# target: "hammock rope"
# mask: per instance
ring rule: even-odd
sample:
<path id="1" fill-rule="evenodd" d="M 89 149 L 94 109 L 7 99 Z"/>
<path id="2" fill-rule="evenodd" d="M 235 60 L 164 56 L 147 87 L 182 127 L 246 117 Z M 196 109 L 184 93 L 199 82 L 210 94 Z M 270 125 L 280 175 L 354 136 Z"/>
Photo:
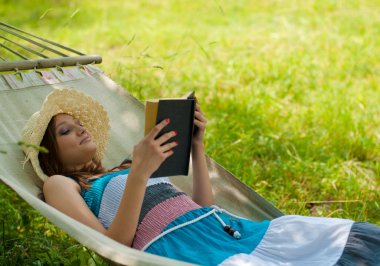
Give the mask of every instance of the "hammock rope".
<path id="1" fill-rule="evenodd" d="M 0 62 L 0 72 L 18 70 L 27 70 L 39 68 L 49 68 L 58 66 L 62 67 L 67 66 L 84 65 L 93 63 L 97 64 L 101 63 L 102 59 L 100 55 L 87 55 L 74 49 L 67 47 L 63 45 L 43 38 L 29 33 L 0 21 L 0 37 L 3 41 L 0 45 L 0 58 L 3 62 Z"/>

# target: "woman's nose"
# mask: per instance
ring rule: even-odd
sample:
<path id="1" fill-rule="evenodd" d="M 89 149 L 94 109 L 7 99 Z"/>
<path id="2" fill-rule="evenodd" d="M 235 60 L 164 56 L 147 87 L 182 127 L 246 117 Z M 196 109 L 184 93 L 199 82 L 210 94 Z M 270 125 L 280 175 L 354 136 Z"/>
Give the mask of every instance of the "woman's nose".
<path id="1" fill-rule="evenodd" d="M 86 129 L 82 126 L 77 125 L 77 127 L 76 131 L 78 135 L 81 135 L 86 132 Z"/>

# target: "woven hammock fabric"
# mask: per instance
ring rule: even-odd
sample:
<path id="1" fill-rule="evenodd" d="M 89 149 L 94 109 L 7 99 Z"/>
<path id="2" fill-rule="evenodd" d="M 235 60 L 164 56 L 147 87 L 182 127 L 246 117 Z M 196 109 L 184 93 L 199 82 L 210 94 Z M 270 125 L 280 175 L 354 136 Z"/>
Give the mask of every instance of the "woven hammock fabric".
<path id="1" fill-rule="evenodd" d="M 109 168 L 118 164 L 126 158 L 130 158 L 134 145 L 143 137 L 144 125 L 144 105 L 109 78 L 99 69 L 91 65 L 16 73 L 0 75 L 0 150 L 6 153 L 0 153 L 0 179 L 14 190 L 34 208 L 71 236 L 100 255 L 116 263 L 127 265 L 191 265 L 142 252 L 123 245 L 80 223 L 48 205 L 38 197 L 41 191 L 41 183 L 34 173 L 29 162 L 23 166 L 24 155 L 17 143 L 20 139 L 20 133 L 27 120 L 34 112 L 38 111 L 45 97 L 55 88 L 71 87 L 83 91 L 102 103 L 109 114 L 111 122 L 111 138 L 104 161 L 105 166 Z M 207 157 L 208 165 L 217 205 L 240 216 L 259 221 L 265 219 L 272 219 L 283 214 L 267 201 L 210 158 Z M 187 193 L 191 191 L 192 180 L 190 171 L 190 177 L 179 176 L 171 178 L 172 182 Z"/>

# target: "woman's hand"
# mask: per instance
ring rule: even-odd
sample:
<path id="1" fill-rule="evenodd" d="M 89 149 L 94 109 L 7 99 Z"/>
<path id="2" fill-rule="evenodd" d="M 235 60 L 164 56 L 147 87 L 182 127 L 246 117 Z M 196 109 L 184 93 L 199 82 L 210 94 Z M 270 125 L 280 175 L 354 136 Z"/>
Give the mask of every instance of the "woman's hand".
<path id="1" fill-rule="evenodd" d="M 171 131 L 162 135 L 156 139 L 157 136 L 164 127 L 169 124 L 170 120 L 169 119 L 165 119 L 158 124 L 152 129 L 150 133 L 145 136 L 138 144 L 134 146 L 132 162 L 131 171 L 137 172 L 148 178 L 153 174 L 166 159 L 174 153 L 172 148 L 179 144 L 175 141 L 167 143 L 164 146 L 163 144 L 176 135 L 176 131 Z"/>
<path id="2" fill-rule="evenodd" d="M 164 127 L 169 123 L 168 118 L 155 126 L 139 143 L 135 145 L 133 150 L 131 170 L 128 177 L 122 199 L 117 213 L 110 227 L 108 228 L 107 235 L 120 242 L 131 247 L 136 232 L 146 189 L 146 183 L 149 178 L 158 168 L 164 160 L 173 154 L 172 148 L 176 146 L 177 142 L 171 142 L 164 144 L 166 142 L 175 135 L 174 131 L 168 132 L 157 138 L 157 136 Z"/>
<path id="3" fill-rule="evenodd" d="M 195 145 L 202 144 L 203 142 L 204 133 L 206 128 L 207 121 L 205 117 L 200 108 L 200 106 L 198 103 L 198 101 L 196 101 L 195 113 L 194 122 L 195 127 L 193 139 L 193 145 Z"/>

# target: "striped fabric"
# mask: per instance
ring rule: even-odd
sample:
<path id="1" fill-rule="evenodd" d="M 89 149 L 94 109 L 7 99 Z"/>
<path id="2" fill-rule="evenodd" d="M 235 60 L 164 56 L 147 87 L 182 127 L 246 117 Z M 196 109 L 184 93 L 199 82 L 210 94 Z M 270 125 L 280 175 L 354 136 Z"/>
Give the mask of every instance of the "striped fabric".
<path id="1" fill-rule="evenodd" d="M 334 266 L 354 266 L 358 265 L 375 266 L 380 266 L 380 227 L 370 223 L 364 222 L 355 222 L 352 227 L 343 253 L 340 258 Z"/>
<path id="2" fill-rule="evenodd" d="M 133 247 L 137 249 L 141 249 L 159 234 L 167 226 L 175 219 L 190 211 L 201 207 L 194 202 L 183 192 L 177 191 L 171 184 L 167 177 L 161 178 L 152 178 L 148 180 L 147 186 L 139 219 L 139 222 L 134 241 Z M 118 210 L 125 188 L 128 177 L 128 169 L 123 171 L 107 174 L 93 181 L 92 186 L 89 190 L 83 190 L 82 195 L 89 207 L 98 218 L 102 225 L 106 228 L 110 226 Z"/>
<path id="3" fill-rule="evenodd" d="M 276 266 L 280 265 L 299 266 L 309 265 L 307 266 L 334 265 L 338 261 L 346 246 L 349 234 L 354 222 L 347 219 L 287 215 L 272 220 L 267 231 L 262 240 L 256 248 L 249 253 L 245 253 L 235 254 L 221 263 L 223 266 L 246 265 L 261 265 Z"/>
<path id="4" fill-rule="evenodd" d="M 376 252 L 365 250 L 376 249 L 376 231 L 376 226 L 356 229 L 355 235 L 360 235 L 361 240 L 351 232 L 354 222 L 350 220 L 334 218 L 311 217 L 292 215 L 282 216 L 271 221 L 254 222 L 249 220 L 230 217 L 226 213 L 218 214 L 225 222 L 241 233 L 241 239 L 236 239 L 224 232 L 223 228 L 213 215 L 208 216 L 197 222 L 188 225 L 172 232 L 158 239 L 145 250 L 150 253 L 192 263 L 203 265 L 212 265 L 235 266 L 245 265 L 292 266 L 307 266 L 335 265 L 347 248 L 351 246 L 349 254 L 354 254 L 355 260 L 365 252 L 369 252 L 360 260 L 363 264 L 352 264 L 354 265 L 378 265 L 376 264 L 367 264 L 372 256 L 376 256 Z M 179 217 L 166 227 L 164 231 L 197 218 L 210 211 L 210 207 L 204 207 L 189 212 Z M 346 260 L 354 260 L 349 255 Z M 363 228 L 369 230 L 369 232 L 365 232 Z M 339 265 L 353 265 L 343 263 Z M 349 245 L 351 241 L 355 245 Z"/>
<path id="5" fill-rule="evenodd" d="M 144 217 L 141 223 L 139 224 L 133 244 L 133 247 L 137 249 L 141 249 L 152 240 L 162 232 L 164 228 L 177 218 L 182 215 L 192 210 L 196 209 L 200 207 L 187 196 L 182 194 L 168 199 L 154 206 Z"/>
<path id="6" fill-rule="evenodd" d="M 112 177 L 107 184 L 103 191 L 99 208 L 99 212 L 97 216 L 99 220 L 105 228 L 108 228 L 111 224 L 116 214 L 120 204 L 125 188 L 128 177 L 128 174 L 120 174 Z M 154 178 L 148 180 L 146 194 L 149 193 L 151 187 L 154 188 L 159 184 L 163 186 L 167 185 L 171 186 L 167 177 L 161 178 Z M 141 212 L 139 220 L 142 220 L 144 215 L 154 206 L 144 206 L 148 203 L 144 202 L 142 208 L 145 212 Z"/>
<path id="7" fill-rule="evenodd" d="M 88 206 L 95 215 L 98 216 L 99 212 L 100 204 L 104 190 L 110 180 L 114 177 L 118 175 L 126 175 L 128 174 L 130 169 L 124 169 L 124 170 L 117 172 L 109 173 L 98 178 L 97 179 L 89 180 L 89 183 L 91 183 L 91 187 L 89 190 L 83 189 L 82 188 L 81 194 L 85 201 Z"/>
<path id="8" fill-rule="evenodd" d="M 139 222 L 140 224 L 144 218 L 150 210 L 160 203 L 163 202 L 168 199 L 174 198 L 181 195 L 186 195 L 184 194 L 186 193 L 177 191 L 170 183 L 160 183 L 148 186 L 145 195 L 140 215 Z M 156 179 L 151 179 L 154 180 Z"/>

